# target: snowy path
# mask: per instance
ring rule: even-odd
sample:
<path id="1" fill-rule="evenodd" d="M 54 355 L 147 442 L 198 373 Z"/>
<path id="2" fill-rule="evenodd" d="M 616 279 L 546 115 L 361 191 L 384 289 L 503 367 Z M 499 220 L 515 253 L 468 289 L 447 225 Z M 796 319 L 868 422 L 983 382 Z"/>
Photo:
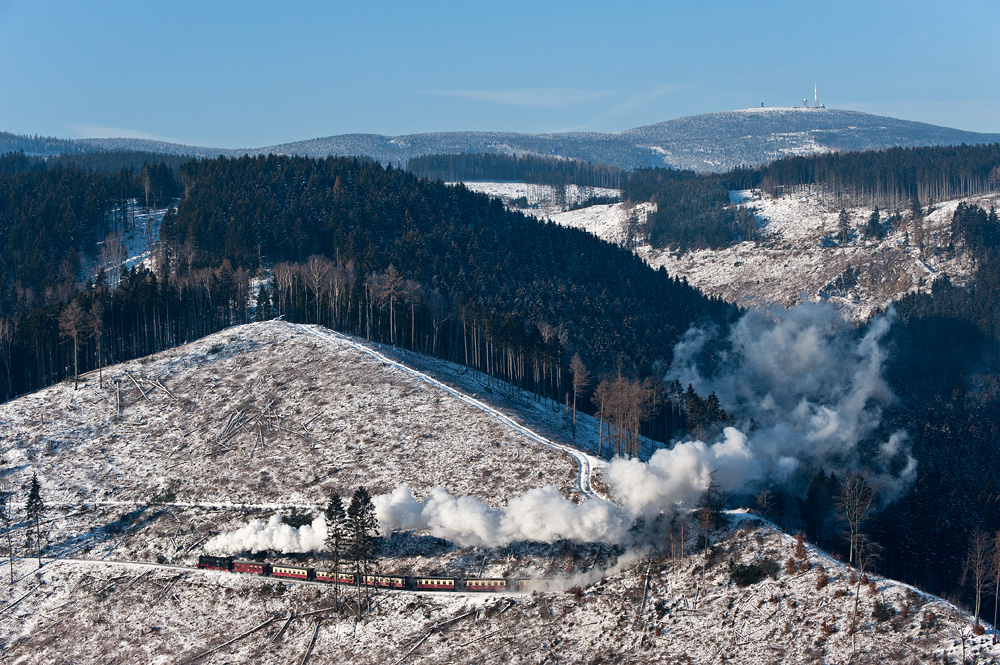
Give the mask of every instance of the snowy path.
<path id="1" fill-rule="evenodd" d="M 577 462 L 579 470 L 578 475 L 578 489 L 589 499 L 607 500 L 598 495 L 591 485 L 592 465 L 590 457 L 584 453 L 570 446 L 554 442 L 518 423 L 508 416 L 481 401 L 459 391 L 430 376 L 398 362 L 342 333 L 312 325 L 292 324 L 304 332 L 329 342 L 333 341 L 360 351 L 421 381 L 432 385 L 446 392 L 461 401 L 480 410 L 500 423 L 539 444 L 572 456 Z"/>
<path id="2" fill-rule="evenodd" d="M 290 508 L 309 509 L 316 509 L 316 504 L 298 504 L 286 502 L 253 503 L 219 502 L 153 502 L 137 499 L 120 501 L 114 500 L 102 500 L 79 502 L 62 502 L 46 503 L 46 508 L 61 508 L 69 510 L 76 510 L 91 507 L 120 507 L 181 508 L 228 509 L 240 510 L 244 509 L 267 510 L 277 510 Z M 26 502 L 12 502 L 8 505 L 24 510 Z"/>

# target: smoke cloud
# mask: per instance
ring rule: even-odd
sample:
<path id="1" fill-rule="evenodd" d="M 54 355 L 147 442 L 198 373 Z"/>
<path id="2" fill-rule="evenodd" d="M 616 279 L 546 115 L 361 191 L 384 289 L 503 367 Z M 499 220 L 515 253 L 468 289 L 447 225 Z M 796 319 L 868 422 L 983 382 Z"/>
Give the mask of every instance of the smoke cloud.
<path id="1" fill-rule="evenodd" d="M 632 459 L 616 459 L 607 465 L 605 477 L 610 483 L 614 504 L 598 499 L 588 499 L 578 504 L 562 497 L 555 487 L 536 488 L 510 500 L 504 508 L 492 508 L 472 496 L 454 497 L 441 488 L 435 488 L 423 502 L 418 502 L 407 486 L 401 486 L 389 494 L 373 497 L 382 536 L 397 530 L 426 530 L 432 535 L 463 546 L 497 547 L 520 541 L 549 543 L 565 540 L 581 543 L 596 542 L 622 543 L 626 540 L 630 528 L 638 517 L 651 517 L 666 510 L 674 510 L 680 503 L 692 503 L 708 488 L 713 476 L 718 485 L 733 488 L 741 487 L 750 481 L 762 478 L 765 469 L 748 444 L 747 436 L 735 428 L 727 428 L 721 440 L 712 444 L 696 441 L 682 442 L 672 448 L 657 451 L 647 463 Z"/>
<path id="2" fill-rule="evenodd" d="M 233 532 L 216 536 L 207 541 L 205 550 L 220 555 L 230 555 L 248 551 L 254 553 L 271 550 L 283 553 L 299 553 L 323 549 L 327 529 L 324 515 L 320 514 L 308 525 L 297 528 L 283 523 L 280 515 L 275 514 L 268 520 L 255 519 L 243 527 Z"/>
<path id="3" fill-rule="evenodd" d="M 626 515 L 621 509 L 605 501 L 589 500 L 578 504 L 562 497 L 556 488 L 550 486 L 532 489 L 510 500 L 505 508 L 492 508 L 472 496 L 454 497 L 442 488 L 435 488 L 423 502 L 417 502 L 407 486 L 401 486 L 390 494 L 372 497 L 382 536 L 396 530 L 428 530 L 431 535 L 464 546 L 496 547 L 519 541 L 531 541 L 549 543 L 564 540 L 579 542 L 619 542 L 627 529 Z"/>
<path id="4" fill-rule="evenodd" d="M 668 376 L 686 386 L 690 383 L 700 395 L 716 394 L 725 410 L 736 415 L 751 434 L 744 444 L 751 453 L 744 468 L 721 468 L 716 479 L 722 491 L 750 490 L 758 480 L 801 488 L 821 466 L 828 472 L 873 467 L 872 479 L 883 487 L 883 500 L 893 500 L 913 483 L 917 466 L 906 445 L 906 432 L 896 432 L 876 448 L 875 458 L 859 456 L 859 445 L 874 435 L 881 422 L 882 409 L 896 399 L 882 375 L 887 355 L 881 344 L 895 317 L 894 311 L 873 321 L 861 337 L 847 326 L 831 304 L 805 302 L 795 308 L 748 312 L 732 329 L 727 337 L 728 350 L 718 355 L 716 370 L 706 375 L 699 370 L 698 356 L 714 336 L 703 329 L 691 329 L 675 350 L 675 362 Z"/>
<path id="5" fill-rule="evenodd" d="M 616 459 L 609 464 L 606 474 L 611 483 L 614 499 L 634 517 L 649 517 L 666 509 L 671 509 L 679 503 L 689 503 L 695 500 L 708 488 L 714 477 L 716 485 L 730 491 L 762 478 L 764 466 L 753 449 L 749 447 L 746 435 L 734 428 L 730 427 L 724 429 L 723 438 L 712 445 L 701 441 L 687 441 L 676 444 L 673 448 L 657 450 L 648 462 L 631 459 Z"/>

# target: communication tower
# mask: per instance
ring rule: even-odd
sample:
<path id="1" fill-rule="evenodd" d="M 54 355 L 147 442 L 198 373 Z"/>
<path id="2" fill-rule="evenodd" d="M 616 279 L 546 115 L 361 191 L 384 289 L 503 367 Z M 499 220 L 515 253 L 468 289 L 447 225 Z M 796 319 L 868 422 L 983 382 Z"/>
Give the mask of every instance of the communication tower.
<path id="1" fill-rule="evenodd" d="M 825 105 L 820 105 L 818 101 L 818 86 L 816 82 L 814 82 L 814 108 L 820 109 L 821 108 L 825 108 Z"/>

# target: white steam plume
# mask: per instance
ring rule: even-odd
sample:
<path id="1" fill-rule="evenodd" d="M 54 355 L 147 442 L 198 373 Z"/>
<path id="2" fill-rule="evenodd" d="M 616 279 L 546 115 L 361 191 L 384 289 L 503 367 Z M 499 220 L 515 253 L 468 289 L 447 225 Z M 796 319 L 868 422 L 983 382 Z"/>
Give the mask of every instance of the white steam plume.
<path id="1" fill-rule="evenodd" d="M 230 555 L 248 551 L 253 553 L 270 550 L 285 553 L 297 553 L 323 549 L 326 532 L 325 517 L 321 514 L 314 518 L 311 524 L 296 528 L 283 523 L 280 515 L 275 514 L 267 521 L 256 519 L 236 531 L 216 536 L 207 541 L 205 550 L 220 555 Z"/>
<path id="2" fill-rule="evenodd" d="M 886 355 L 880 343 L 889 330 L 895 313 L 874 320 L 859 340 L 830 305 L 806 302 L 794 308 L 746 313 L 728 335 L 729 350 L 718 357 L 718 369 L 709 376 L 702 376 L 695 361 L 712 334 L 693 328 L 675 350 L 675 362 L 668 376 L 704 395 L 715 392 L 725 410 L 755 425 L 747 445 L 752 451 L 752 459 L 733 483 L 718 479 L 721 490 L 728 491 L 751 486 L 755 480 L 802 485 L 819 468 L 842 471 L 861 467 L 857 446 L 880 426 L 882 408 L 896 400 L 883 376 Z M 875 466 L 874 479 L 883 486 L 883 498 L 890 501 L 908 488 L 915 478 L 916 463 L 906 448 L 906 432 L 896 432 L 878 448 L 878 456 L 863 465 Z M 903 469 L 894 476 L 887 471 L 894 462 Z"/>
<path id="3" fill-rule="evenodd" d="M 577 504 L 562 497 L 555 487 L 534 488 L 510 500 L 505 508 L 492 508 L 472 496 L 454 497 L 441 487 L 435 488 L 422 503 L 415 499 L 407 486 L 400 486 L 390 494 L 374 496 L 373 501 L 382 536 L 397 530 L 428 530 L 432 536 L 442 538 L 463 546 L 497 547 L 518 541 L 530 541 L 550 543 L 562 540 L 581 542 L 616 542 L 622 538 L 627 525 L 624 514 L 616 506 L 600 500 L 590 500 Z"/>
<path id="4" fill-rule="evenodd" d="M 501 546 L 520 541 L 551 543 L 560 540 L 579 542 L 622 542 L 637 517 L 649 516 L 695 500 L 707 489 L 714 473 L 715 482 L 728 490 L 739 488 L 750 479 L 758 479 L 763 467 L 747 444 L 746 435 L 734 428 L 726 428 L 723 439 L 711 445 L 698 441 L 680 443 L 670 450 L 658 450 L 648 463 L 633 459 L 616 459 L 608 465 L 606 474 L 617 506 L 599 499 L 589 499 L 577 504 L 562 497 L 555 487 L 536 488 L 510 500 L 504 508 L 492 508 L 472 496 L 454 497 L 441 488 L 435 488 L 423 502 L 418 502 L 406 486 L 399 487 L 391 493 L 373 497 L 382 536 L 397 530 L 427 530 L 433 536 L 445 539 L 462 546 Z"/>

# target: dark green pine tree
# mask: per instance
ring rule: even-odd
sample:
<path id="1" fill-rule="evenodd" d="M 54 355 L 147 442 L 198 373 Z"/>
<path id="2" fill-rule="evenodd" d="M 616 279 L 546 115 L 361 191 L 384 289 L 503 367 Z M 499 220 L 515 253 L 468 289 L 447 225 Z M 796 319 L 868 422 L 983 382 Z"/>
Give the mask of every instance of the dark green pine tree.
<path id="1" fill-rule="evenodd" d="M 880 239 L 885 235 L 882 226 L 882 222 L 879 208 L 876 206 L 873 212 L 864 226 L 864 234 L 867 238 Z"/>
<path id="2" fill-rule="evenodd" d="M 331 560 L 334 575 L 339 575 L 341 564 L 345 556 L 350 534 L 348 520 L 344 507 L 342 498 L 339 494 L 333 493 L 325 510 L 325 516 L 327 527 L 327 534 L 325 542 Z M 334 584 L 335 599 L 339 607 L 339 584 Z"/>
<path id="3" fill-rule="evenodd" d="M 255 316 L 256 321 L 260 322 L 269 320 L 271 317 L 271 300 L 270 295 L 263 283 L 259 288 L 256 299 Z"/>
<path id="4" fill-rule="evenodd" d="M 350 534 L 350 541 L 348 551 L 350 559 L 355 563 L 356 582 L 358 586 L 358 616 L 361 616 L 362 607 L 361 600 L 362 576 L 367 575 L 376 552 L 378 523 L 371 497 L 365 487 L 359 487 L 354 493 L 347 511 L 347 518 Z M 365 586 L 366 590 L 370 587 Z"/>
<path id="5" fill-rule="evenodd" d="M 698 522 L 699 530 L 703 539 L 705 551 L 709 548 L 711 531 L 726 527 L 727 521 L 726 517 L 723 511 L 723 499 L 715 479 L 715 472 L 713 471 L 710 477 L 710 483 L 699 498 L 694 514 Z"/>
<path id="6" fill-rule="evenodd" d="M 706 417 L 712 423 L 723 422 L 726 414 L 722 408 L 720 401 L 713 390 L 705 401 Z"/>
<path id="7" fill-rule="evenodd" d="M 821 543 L 828 542 L 828 523 L 833 514 L 834 502 L 834 494 L 839 484 L 839 480 L 835 474 L 826 475 L 822 467 L 812 478 L 803 507 L 803 518 L 805 522 L 807 534 L 813 542 Z"/>
<path id="8" fill-rule="evenodd" d="M 838 242 L 842 245 L 846 244 L 850 239 L 851 234 L 850 223 L 850 215 L 843 207 L 839 213 L 838 222 Z"/>
<path id="9" fill-rule="evenodd" d="M 35 530 L 35 540 L 36 552 L 38 560 L 38 567 L 41 568 L 41 556 L 40 522 L 44 513 L 45 507 L 40 491 L 40 485 L 36 474 L 33 475 L 29 490 L 26 506 L 26 511 L 29 522 L 34 522 Z"/>

